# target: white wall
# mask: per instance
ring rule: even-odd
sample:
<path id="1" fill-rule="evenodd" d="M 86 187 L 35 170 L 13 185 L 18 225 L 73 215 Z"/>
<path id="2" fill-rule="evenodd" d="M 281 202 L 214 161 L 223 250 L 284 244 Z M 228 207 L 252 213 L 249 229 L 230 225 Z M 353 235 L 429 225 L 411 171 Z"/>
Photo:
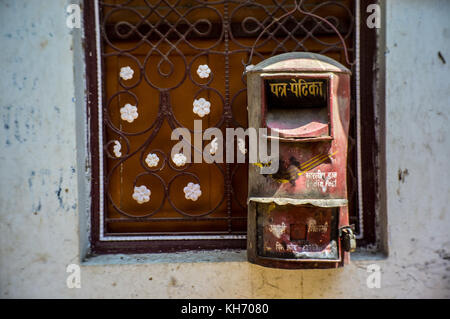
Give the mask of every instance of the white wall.
<path id="1" fill-rule="evenodd" d="M 448 76 L 450 69 L 450 1 L 436 1 L 404 0 L 388 1 L 386 8 L 386 142 L 387 203 L 389 258 L 382 260 L 356 260 L 342 270 L 286 270 L 268 269 L 246 263 L 244 253 L 208 253 L 153 256 L 126 256 L 91 260 L 81 268 L 81 289 L 69 289 L 66 285 L 66 265 L 79 262 L 85 244 L 80 245 L 79 227 L 83 228 L 85 198 L 83 152 L 83 67 L 80 63 L 81 44 L 78 31 L 71 32 L 65 25 L 65 6 L 70 2 L 63 0 L 30 1 L 22 0 L 0 1 L 0 60 L 1 65 L 0 88 L 0 296 L 4 298 L 19 297 L 192 297 L 239 297 L 278 298 L 339 297 L 350 298 L 373 297 L 450 297 L 450 214 L 447 206 L 450 192 L 448 160 L 450 156 L 449 122 L 450 83 Z M 382 268 L 381 289 L 369 289 L 366 285 L 366 267 L 374 262 Z M 399 171 L 408 171 L 400 182 Z M 438 50 L 446 60 L 445 65 L 438 56 Z"/>

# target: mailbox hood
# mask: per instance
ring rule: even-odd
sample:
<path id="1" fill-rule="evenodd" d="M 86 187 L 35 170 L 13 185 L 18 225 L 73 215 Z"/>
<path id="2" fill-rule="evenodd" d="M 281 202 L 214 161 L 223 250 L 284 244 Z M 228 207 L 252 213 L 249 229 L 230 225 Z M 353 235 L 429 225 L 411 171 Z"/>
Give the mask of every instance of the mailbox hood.
<path id="1" fill-rule="evenodd" d="M 245 72 L 248 73 L 275 72 L 281 72 L 298 71 L 300 69 L 304 72 L 325 72 L 344 73 L 351 74 L 350 70 L 338 62 L 326 56 L 320 54 L 305 52 L 291 52 L 274 56 L 259 63 L 255 66 Z"/>

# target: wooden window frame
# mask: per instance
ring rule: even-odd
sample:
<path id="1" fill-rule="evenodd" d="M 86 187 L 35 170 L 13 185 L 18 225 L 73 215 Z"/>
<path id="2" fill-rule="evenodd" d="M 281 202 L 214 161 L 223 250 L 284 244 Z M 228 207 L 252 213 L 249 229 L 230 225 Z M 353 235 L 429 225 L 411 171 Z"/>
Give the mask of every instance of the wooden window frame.
<path id="1" fill-rule="evenodd" d="M 96 23 L 97 15 L 96 2 L 91 0 L 84 0 L 84 20 L 86 80 L 87 93 L 86 102 L 86 109 L 88 116 L 88 147 L 91 170 L 91 188 L 90 245 L 92 254 L 140 253 L 173 252 L 191 250 L 226 249 L 246 249 L 246 239 L 183 240 L 132 240 L 134 239 L 109 241 L 101 240 L 100 219 L 99 215 L 102 196 L 100 188 L 100 181 L 101 175 L 99 159 L 100 146 L 99 139 L 98 107 L 101 100 L 100 81 L 99 74 L 97 31 Z M 382 104 L 376 105 L 377 71 L 374 67 L 377 63 L 378 38 L 376 29 L 371 29 L 365 26 L 359 26 L 361 43 L 359 47 L 360 69 L 360 106 L 360 120 L 364 125 L 364 130 L 360 130 L 361 146 L 361 157 L 360 161 L 362 177 L 362 224 L 364 232 L 363 238 L 358 238 L 358 247 L 371 247 L 375 250 L 379 249 L 380 236 L 376 225 L 377 213 L 383 206 L 380 201 L 384 200 L 382 194 L 383 188 L 380 182 L 382 167 L 378 163 L 382 162 L 379 156 L 384 154 L 384 146 L 381 142 L 381 137 L 384 136 L 383 123 L 376 122 L 384 119 L 384 109 Z M 366 6 L 377 1 L 360 0 L 359 11 L 360 21 L 364 22 L 367 17 Z M 354 75 L 351 81 L 356 81 Z M 355 95 L 351 98 L 355 102 Z"/>

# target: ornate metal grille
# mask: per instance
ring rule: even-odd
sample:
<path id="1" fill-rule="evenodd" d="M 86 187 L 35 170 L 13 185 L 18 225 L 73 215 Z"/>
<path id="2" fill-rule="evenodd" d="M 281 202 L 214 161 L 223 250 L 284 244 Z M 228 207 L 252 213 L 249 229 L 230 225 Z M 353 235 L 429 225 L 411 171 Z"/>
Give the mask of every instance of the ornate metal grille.
<path id="1" fill-rule="evenodd" d="M 103 119 L 104 213 L 100 232 L 110 236 L 139 236 L 133 239 L 164 239 L 171 235 L 175 239 L 210 239 L 214 238 L 243 239 L 246 228 L 247 164 L 188 164 L 178 167 L 170 156 L 170 149 L 178 141 L 170 141 L 170 132 L 177 127 L 187 127 L 192 134 L 204 132 L 206 128 L 246 127 L 246 85 L 243 72 L 247 64 L 255 64 L 264 59 L 277 54 L 294 51 L 309 51 L 327 55 L 348 66 L 343 45 L 335 31 L 339 32 L 345 40 L 351 60 L 354 54 L 354 4 L 352 0 L 329 1 L 305 0 L 300 4 L 303 10 L 324 18 L 335 26 L 335 30 L 316 18 L 297 12 L 287 15 L 295 6 L 295 0 L 227 0 L 219 1 L 197 0 L 107 0 L 98 2 L 103 86 L 102 115 Z M 354 140 L 351 136 L 349 143 L 349 195 L 354 222 L 356 217 L 356 185 Z M 187 200 L 183 190 L 189 182 L 201 185 L 202 195 L 195 201 Z M 201 98 L 210 102 L 210 112 L 202 117 L 192 111 L 193 101 Z M 160 159 L 155 167 L 145 162 L 149 154 Z M 202 130 L 194 130 L 193 119 L 202 120 Z M 135 187 L 145 185 L 151 192 L 147 201 L 148 192 L 143 189 L 135 191 Z M 200 148 L 192 146 L 194 154 Z M 201 149 L 209 142 L 202 141 Z"/>

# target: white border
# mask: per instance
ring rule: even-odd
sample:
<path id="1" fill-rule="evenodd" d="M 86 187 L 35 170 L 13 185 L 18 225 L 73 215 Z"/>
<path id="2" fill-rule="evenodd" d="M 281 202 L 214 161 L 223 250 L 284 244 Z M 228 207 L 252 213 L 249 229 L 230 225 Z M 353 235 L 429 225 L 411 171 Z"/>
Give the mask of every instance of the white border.
<path id="1" fill-rule="evenodd" d="M 246 239 L 246 235 L 187 235 L 162 235 L 158 236 L 154 235 L 155 236 L 104 236 L 103 239 L 105 241 L 144 241 L 167 240 L 214 240 L 219 239 L 217 240 L 224 239 Z"/>
<path id="2" fill-rule="evenodd" d="M 359 239 L 363 238 L 364 233 L 363 222 L 363 209 L 362 186 L 362 176 L 361 153 L 361 125 L 360 112 L 361 108 L 360 91 L 360 27 L 361 23 L 360 18 L 360 0 L 355 0 L 355 28 L 356 35 L 355 39 L 356 65 L 356 120 L 356 133 L 357 155 L 357 172 L 358 204 L 359 225 L 360 233 L 355 237 Z"/>
<path id="3" fill-rule="evenodd" d="M 104 230 L 103 226 L 104 218 L 104 200 L 103 169 L 103 128 L 102 107 L 103 103 L 102 102 L 102 70 L 101 59 L 100 36 L 99 7 L 98 2 L 99 0 L 95 0 L 95 21 L 96 43 L 97 72 L 98 113 L 98 126 L 99 160 L 99 197 L 100 219 L 99 228 L 100 240 L 104 240 Z"/>

